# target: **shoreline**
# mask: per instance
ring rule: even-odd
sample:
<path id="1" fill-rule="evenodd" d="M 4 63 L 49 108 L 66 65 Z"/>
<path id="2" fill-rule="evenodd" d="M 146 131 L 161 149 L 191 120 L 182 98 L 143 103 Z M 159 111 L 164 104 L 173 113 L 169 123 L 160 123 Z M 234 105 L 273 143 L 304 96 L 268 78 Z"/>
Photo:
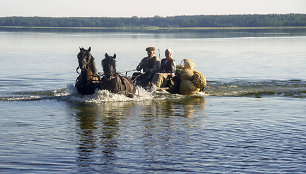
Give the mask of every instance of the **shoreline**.
<path id="1" fill-rule="evenodd" d="M 261 30 L 280 29 L 306 29 L 306 26 L 293 26 L 287 27 L 289 26 L 277 27 L 153 27 L 155 26 L 149 27 L 41 27 L 21 26 L 0 26 L 0 29 L 62 29 L 91 30 L 114 30 L 137 31 L 141 30 L 145 31 L 149 31 L 170 30 L 178 30 L 176 31 L 185 30 Z"/>

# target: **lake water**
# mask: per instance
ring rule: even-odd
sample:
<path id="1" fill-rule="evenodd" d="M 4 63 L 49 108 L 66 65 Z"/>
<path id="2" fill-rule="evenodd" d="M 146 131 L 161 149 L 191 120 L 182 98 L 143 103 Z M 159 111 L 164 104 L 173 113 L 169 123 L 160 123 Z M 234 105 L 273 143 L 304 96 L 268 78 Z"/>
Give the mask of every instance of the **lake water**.
<path id="1" fill-rule="evenodd" d="M 289 31 L 251 31 L 143 32 L 101 32 L 77 31 L 73 32 L 31 31 L 0 32 L 0 155 L 0 173 L 157 173 L 306 173 L 306 35 L 306 31 L 293 32 Z M 121 72 L 134 69 L 140 60 L 146 55 L 145 48 L 152 45 L 160 50 L 160 57 L 164 57 L 164 50 L 171 47 L 174 51 L 174 57 L 178 65 L 185 58 L 193 59 L 196 64 L 196 70 L 203 72 L 207 77 L 208 83 L 206 94 L 189 97 L 185 96 L 151 92 L 138 88 L 137 97 L 132 99 L 116 94 L 112 94 L 105 91 L 98 91 L 91 96 L 78 96 L 73 86 L 76 78 L 77 56 L 79 48 L 91 46 L 98 70 L 102 71 L 100 63 L 105 53 L 117 54 L 117 70 Z"/>

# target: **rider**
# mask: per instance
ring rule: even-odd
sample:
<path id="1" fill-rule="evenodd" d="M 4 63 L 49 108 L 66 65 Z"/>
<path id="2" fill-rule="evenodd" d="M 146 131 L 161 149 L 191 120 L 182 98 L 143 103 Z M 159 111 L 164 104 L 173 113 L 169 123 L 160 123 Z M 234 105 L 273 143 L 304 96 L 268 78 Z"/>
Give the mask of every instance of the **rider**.
<path id="1" fill-rule="evenodd" d="M 133 75 L 133 79 L 137 78 L 137 80 L 140 84 L 141 85 L 146 86 L 152 79 L 155 73 L 158 73 L 160 70 L 160 63 L 159 59 L 155 56 L 154 57 L 155 49 L 154 47 L 147 47 L 146 49 L 148 56 L 143 58 L 136 68 L 137 71 L 139 71 L 143 70 L 143 73 L 134 73 Z"/>
<path id="2" fill-rule="evenodd" d="M 156 73 L 153 78 L 152 80 L 152 84 L 156 85 L 156 87 L 161 88 L 168 86 L 168 84 L 175 75 L 176 67 L 175 61 L 172 56 L 173 54 L 173 50 L 169 48 L 167 50 L 166 48 L 165 55 L 167 57 L 161 60 L 161 65 L 160 72 L 162 73 Z"/>

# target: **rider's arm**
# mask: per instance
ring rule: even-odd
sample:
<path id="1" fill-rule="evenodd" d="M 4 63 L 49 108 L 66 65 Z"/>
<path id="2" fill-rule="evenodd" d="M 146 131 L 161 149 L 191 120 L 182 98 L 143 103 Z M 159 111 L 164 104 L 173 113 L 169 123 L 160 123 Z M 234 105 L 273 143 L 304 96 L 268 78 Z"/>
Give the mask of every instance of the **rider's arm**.
<path id="1" fill-rule="evenodd" d="M 137 71 L 141 71 L 142 68 L 143 70 L 143 63 L 144 59 L 143 58 L 136 68 Z"/>
<path id="2" fill-rule="evenodd" d="M 175 75 L 176 71 L 176 64 L 174 60 L 173 60 L 171 64 L 171 70 L 173 77 Z"/>

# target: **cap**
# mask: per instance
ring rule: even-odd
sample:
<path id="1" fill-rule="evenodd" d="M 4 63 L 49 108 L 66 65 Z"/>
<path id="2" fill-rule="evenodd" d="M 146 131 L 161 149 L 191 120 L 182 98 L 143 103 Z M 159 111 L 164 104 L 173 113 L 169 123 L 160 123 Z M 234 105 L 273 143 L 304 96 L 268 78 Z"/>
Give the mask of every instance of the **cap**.
<path id="1" fill-rule="evenodd" d="M 147 46 L 146 51 L 155 51 L 155 47 L 148 47 Z"/>

